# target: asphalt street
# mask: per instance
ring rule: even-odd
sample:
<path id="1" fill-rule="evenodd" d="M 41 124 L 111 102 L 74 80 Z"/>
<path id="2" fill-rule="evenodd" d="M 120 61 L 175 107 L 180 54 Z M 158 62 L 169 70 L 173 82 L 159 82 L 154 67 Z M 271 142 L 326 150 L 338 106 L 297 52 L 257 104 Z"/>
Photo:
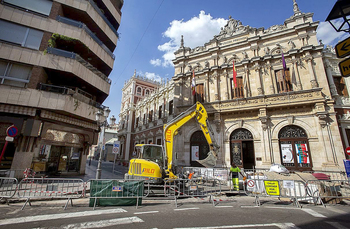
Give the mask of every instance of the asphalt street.
<path id="1" fill-rule="evenodd" d="M 253 203 L 255 198 L 244 196 L 232 196 L 216 199 L 214 206 L 208 199 L 185 199 L 179 200 L 179 204 L 176 208 L 174 200 L 144 200 L 142 205 L 137 208 L 134 206 L 120 206 L 98 207 L 94 210 L 88 206 L 88 198 L 73 201 L 73 206 L 69 206 L 66 210 L 62 209 L 66 201 L 40 201 L 32 203 L 32 206 L 27 206 L 24 210 L 20 210 L 23 203 L 11 203 L 9 206 L 5 205 L 0 205 L 0 228 L 14 229 L 25 228 L 135 228 L 201 228 L 205 229 L 214 228 L 334 228 L 339 229 L 350 228 L 350 209 L 348 204 L 341 205 L 327 206 L 326 208 L 321 205 L 304 204 L 302 208 L 298 208 L 287 202 L 265 199 L 260 207 L 256 207 Z"/>

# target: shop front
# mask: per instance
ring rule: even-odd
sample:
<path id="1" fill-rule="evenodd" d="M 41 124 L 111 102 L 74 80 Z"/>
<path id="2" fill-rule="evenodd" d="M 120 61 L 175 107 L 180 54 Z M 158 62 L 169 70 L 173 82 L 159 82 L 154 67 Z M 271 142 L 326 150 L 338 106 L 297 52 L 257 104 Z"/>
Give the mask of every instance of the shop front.
<path id="1" fill-rule="evenodd" d="M 57 130 L 49 129 L 46 133 L 41 142 L 40 149 L 37 155 L 34 155 L 32 164 L 32 168 L 38 173 L 44 173 L 48 175 L 56 175 L 72 173 L 79 173 L 83 155 L 84 155 L 84 136 L 80 134 L 76 134 Z"/>

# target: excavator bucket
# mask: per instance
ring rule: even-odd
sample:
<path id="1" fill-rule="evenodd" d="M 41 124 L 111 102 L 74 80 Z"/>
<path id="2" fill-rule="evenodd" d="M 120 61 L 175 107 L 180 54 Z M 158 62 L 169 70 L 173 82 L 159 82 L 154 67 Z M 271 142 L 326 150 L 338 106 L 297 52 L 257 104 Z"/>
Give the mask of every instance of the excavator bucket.
<path id="1" fill-rule="evenodd" d="M 201 160 L 197 160 L 197 162 L 198 162 L 204 166 L 208 168 L 209 167 L 214 167 L 216 165 L 217 157 L 216 153 L 214 151 L 210 151 L 208 154 L 208 155 L 205 159 Z"/>

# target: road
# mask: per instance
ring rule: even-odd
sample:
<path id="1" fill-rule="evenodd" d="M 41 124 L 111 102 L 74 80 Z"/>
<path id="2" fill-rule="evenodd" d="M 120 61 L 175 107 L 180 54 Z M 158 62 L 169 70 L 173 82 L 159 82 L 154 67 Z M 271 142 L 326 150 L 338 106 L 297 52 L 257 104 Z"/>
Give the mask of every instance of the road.
<path id="1" fill-rule="evenodd" d="M 116 163 L 113 173 L 113 162 L 102 162 L 101 169 L 101 178 L 104 179 L 124 179 L 124 174 L 128 171 L 128 167 L 120 165 Z M 91 160 L 91 164 L 90 165 L 88 160 L 86 166 L 86 171 L 85 169 L 86 174 L 82 176 L 78 176 L 77 178 L 81 178 L 85 181 L 89 180 L 90 179 L 95 179 L 96 175 L 96 171 L 98 163 L 98 161 L 96 160 Z"/>
<path id="2" fill-rule="evenodd" d="M 249 197 L 242 196 L 225 199 L 215 206 L 205 200 L 181 200 L 180 206 L 176 208 L 173 201 L 159 201 L 145 200 L 143 204 L 137 208 L 133 206 L 98 207 L 94 210 L 87 206 L 87 199 L 74 201 L 74 206 L 69 206 L 66 210 L 62 210 L 65 202 L 33 202 L 32 206 L 28 206 L 22 211 L 20 210 L 22 203 L 13 204 L 0 206 L 0 228 L 12 229 L 29 228 L 113 228 L 200 228 L 204 229 L 215 228 L 332 228 L 339 229 L 350 228 L 350 210 L 349 205 L 340 205 L 323 207 L 309 204 L 303 206 L 303 208 L 297 208 L 291 205 L 286 205 L 284 202 L 266 203 L 259 207 L 253 206 L 253 198 Z"/>

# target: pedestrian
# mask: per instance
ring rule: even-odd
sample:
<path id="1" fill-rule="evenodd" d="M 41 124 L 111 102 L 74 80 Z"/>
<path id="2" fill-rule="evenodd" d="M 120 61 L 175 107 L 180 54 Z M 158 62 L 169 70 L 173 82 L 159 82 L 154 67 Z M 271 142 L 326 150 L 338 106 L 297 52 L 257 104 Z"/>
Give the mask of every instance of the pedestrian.
<path id="1" fill-rule="evenodd" d="M 239 173 L 243 176 L 239 167 L 233 162 L 232 162 L 231 166 L 230 171 L 232 175 L 233 189 L 235 191 L 239 191 L 239 182 L 238 173 Z"/>

